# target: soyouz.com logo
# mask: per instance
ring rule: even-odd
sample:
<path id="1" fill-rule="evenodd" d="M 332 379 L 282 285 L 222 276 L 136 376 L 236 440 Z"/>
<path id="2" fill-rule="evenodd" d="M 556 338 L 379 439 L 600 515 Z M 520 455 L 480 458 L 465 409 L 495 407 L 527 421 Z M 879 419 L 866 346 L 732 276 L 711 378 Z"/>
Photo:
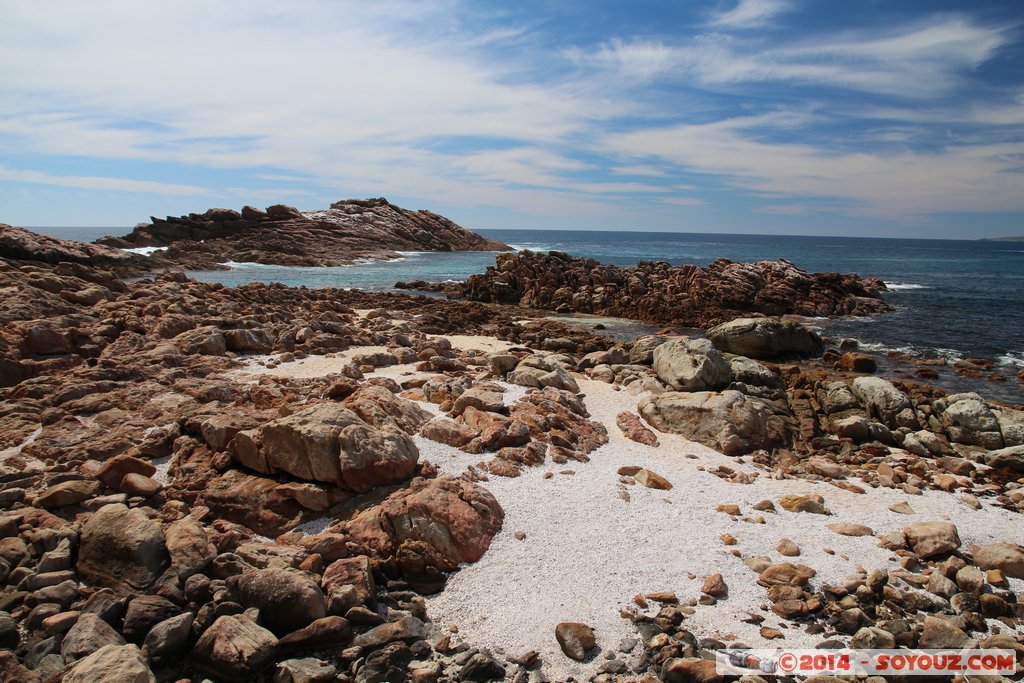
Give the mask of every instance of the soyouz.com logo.
<path id="1" fill-rule="evenodd" d="M 967 675 L 1013 675 L 1017 670 L 1015 651 L 1006 649 L 937 650 L 861 650 L 775 649 L 737 650 L 716 651 L 716 672 L 723 675 L 741 675 L 752 673 L 783 676 L 821 674 L 852 675 L 890 675 L 917 676 L 962 674 Z"/>

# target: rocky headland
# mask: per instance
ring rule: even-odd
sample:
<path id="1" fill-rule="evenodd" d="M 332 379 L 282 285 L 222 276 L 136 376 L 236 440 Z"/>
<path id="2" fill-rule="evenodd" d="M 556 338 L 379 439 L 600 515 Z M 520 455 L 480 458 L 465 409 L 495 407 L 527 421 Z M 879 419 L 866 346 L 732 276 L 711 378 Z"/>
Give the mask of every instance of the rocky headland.
<path id="1" fill-rule="evenodd" d="M 622 269 L 563 267 L 573 274 L 536 288 L 490 274 L 467 288 L 498 302 L 446 301 L 399 294 L 255 284 L 234 288 L 196 282 L 177 270 L 142 279 L 121 279 L 112 253 L 40 240 L 38 250 L 21 247 L 0 257 L 0 672 L 6 681 L 160 680 L 389 681 L 715 681 L 714 653 L 753 647 L 983 647 L 1024 652 L 1024 526 L 1024 412 L 1013 406 L 916 382 L 878 378 L 870 354 L 843 348 L 779 314 L 865 314 L 885 309 L 872 282 L 849 276 L 810 276 L 789 265 L 713 263 L 705 272 L 642 281 L 639 273 L 674 272 L 659 265 Z M 668 333 L 618 341 L 541 317 L 540 304 L 626 313 L 600 282 L 630 284 L 632 277 L 648 289 L 617 292 L 651 320 L 719 323 L 700 338 Z M 499 255 L 499 264 L 577 264 L 575 259 Z M 672 281 L 676 288 L 659 302 L 652 290 Z M 499 299 L 500 280 L 519 295 Z"/>
<path id="2" fill-rule="evenodd" d="M 622 268 L 558 252 L 540 253 L 527 252 L 498 254 L 495 266 L 461 284 L 453 284 L 443 288 L 449 295 L 477 301 L 514 304 L 548 310 L 613 316 L 660 323 L 703 328 L 752 314 L 773 316 L 796 315 L 812 317 L 850 315 L 873 315 L 889 310 L 878 294 L 886 288 L 880 280 L 836 273 L 808 273 L 785 260 L 739 263 L 720 258 L 705 268 L 692 265 L 673 266 L 665 262 L 642 262 L 636 267 Z"/>
<path id="3" fill-rule="evenodd" d="M 179 217 L 151 218 L 151 223 L 138 225 L 128 236 L 101 238 L 100 244 L 121 249 L 150 247 L 167 248 L 154 255 L 153 267 L 174 265 L 193 270 L 224 269 L 222 264 L 230 261 L 292 266 L 331 266 L 348 264 L 359 258 L 395 258 L 400 251 L 498 251 L 510 249 L 506 244 L 481 236 L 458 225 L 444 217 L 426 210 L 412 211 L 393 205 L 383 198 L 340 200 L 325 210 L 302 212 L 291 206 L 275 205 L 263 210 L 249 206 L 240 210 L 216 208 Z"/>

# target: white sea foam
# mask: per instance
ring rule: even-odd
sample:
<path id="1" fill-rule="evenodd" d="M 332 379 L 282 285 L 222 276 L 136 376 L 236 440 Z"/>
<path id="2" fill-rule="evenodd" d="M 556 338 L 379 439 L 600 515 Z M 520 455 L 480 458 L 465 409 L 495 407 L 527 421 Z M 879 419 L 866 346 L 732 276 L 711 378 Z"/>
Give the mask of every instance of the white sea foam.
<path id="1" fill-rule="evenodd" d="M 1000 365 L 1007 365 L 1020 367 L 1024 367 L 1024 352 L 1018 351 L 1011 351 L 1004 355 L 998 356 L 997 360 Z"/>
<path id="2" fill-rule="evenodd" d="M 884 282 L 889 291 L 904 291 L 926 289 L 930 289 L 929 286 L 913 283 Z"/>
<path id="3" fill-rule="evenodd" d="M 155 253 L 167 250 L 167 247 L 139 247 L 137 248 L 126 248 L 121 250 L 126 252 L 145 256 L 149 256 Z"/>
<path id="4" fill-rule="evenodd" d="M 528 244 L 509 244 L 510 248 L 516 251 L 520 251 L 527 250 L 535 252 L 546 252 L 555 251 L 558 249 L 547 245 L 526 243 Z"/>

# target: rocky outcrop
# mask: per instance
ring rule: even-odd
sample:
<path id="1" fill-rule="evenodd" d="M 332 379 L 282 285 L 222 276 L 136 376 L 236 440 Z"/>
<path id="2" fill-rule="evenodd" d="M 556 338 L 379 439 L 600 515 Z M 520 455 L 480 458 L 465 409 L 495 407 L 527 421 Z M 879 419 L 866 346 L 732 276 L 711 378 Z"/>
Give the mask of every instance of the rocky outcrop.
<path id="1" fill-rule="evenodd" d="M 152 265 L 176 264 L 189 268 L 211 268 L 228 261 L 301 266 L 328 266 L 348 263 L 357 258 L 394 258 L 399 251 L 499 251 L 508 249 L 508 245 L 478 235 L 441 216 L 425 210 L 410 211 L 379 199 L 338 201 L 325 210 L 301 212 L 293 207 L 274 205 L 264 211 L 248 206 L 240 212 L 230 209 L 211 209 L 203 213 L 163 219 L 153 217 L 150 224 L 140 224 L 127 236 L 102 238 L 99 243 L 114 247 L 168 247 L 150 258 Z"/>
<path id="2" fill-rule="evenodd" d="M 877 294 L 886 287 L 877 279 L 832 273 L 809 274 L 785 260 L 738 264 L 722 258 L 703 268 L 691 265 L 673 266 L 664 262 L 644 262 L 630 269 L 604 265 L 592 259 L 578 258 L 559 252 L 543 253 L 498 254 L 496 265 L 483 274 L 471 276 L 465 284 L 448 287 L 448 294 L 478 301 L 512 304 L 559 311 L 596 314 L 705 328 L 754 313 L 775 316 L 790 314 L 807 316 L 872 315 L 889 309 Z"/>
<path id="3" fill-rule="evenodd" d="M 115 268 L 126 273 L 145 269 L 145 261 L 143 257 L 103 245 L 82 243 L 72 240 L 63 240 L 0 223 L 0 258 L 15 260 L 55 264 L 63 262 L 85 264 L 96 267 Z"/>

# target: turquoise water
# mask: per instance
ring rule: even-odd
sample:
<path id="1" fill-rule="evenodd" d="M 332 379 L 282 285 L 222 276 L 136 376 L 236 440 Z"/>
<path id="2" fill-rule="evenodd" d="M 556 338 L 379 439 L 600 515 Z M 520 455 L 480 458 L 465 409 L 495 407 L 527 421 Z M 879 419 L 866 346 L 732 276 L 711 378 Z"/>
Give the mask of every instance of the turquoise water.
<path id="1" fill-rule="evenodd" d="M 879 277 L 892 288 L 884 296 L 897 310 L 875 318 L 819 322 L 823 332 L 831 336 L 856 338 L 873 350 L 898 350 L 921 356 L 956 359 L 972 355 L 996 359 L 1005 373 L 1024 365 L 1024 243 L 973 241 L 750 235 L 723 235 L 692 233 L 602 232 L 551 230 L 479 230 L 481 234 L 499 239 L 515 247 L 544 251 L 554 249 L 620 266 L 634 265 L 641 260 L 664 260 L 674 264 L 706 265 L 720 256 L 741 262 L 784 258 L 809 271 L 837 271 Z M 231 270 L 192 273 L 199 280 L 235 285 L 254 281 L 279 282 L 292 286 L 327 287 L 353 287 L 387 291 L 399 280 L 462 280 L 494 263 L 494 253 L 408 253 L 395 262 L 372 262 L 332 268 L 296 268 L 237 263 Z M 39 231 L 86 242 L 105 234 L 125 234 L 124 228 L 43 228 Z M 985 393 L 1009 400 L 1024 401 L 1024 390 L 1015 380 L 998 385 L 985 382 Z M 971 384 L 950 377 L 959 389 Z"/>

